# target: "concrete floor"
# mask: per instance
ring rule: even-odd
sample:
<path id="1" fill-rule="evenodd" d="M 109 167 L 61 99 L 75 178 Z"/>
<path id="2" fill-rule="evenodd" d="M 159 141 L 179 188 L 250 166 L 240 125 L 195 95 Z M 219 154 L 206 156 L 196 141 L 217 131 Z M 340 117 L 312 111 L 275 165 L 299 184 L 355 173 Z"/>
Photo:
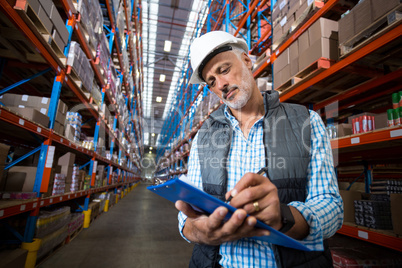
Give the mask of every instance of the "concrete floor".
<path id="1" fill-rule="evenodd" d="M 47 259 L 38 267 L 42 268 L 85 267 L 116 267 L 167 268 L 188 267 L 193 245 L 183 240 L 178 231 L 177 211 L 172 203 L 146 189 L 147 184 L 141 183 L 106 213 L 104 213 L 93 222 L 89 228 L 81 231 L 78 236 Z"/>

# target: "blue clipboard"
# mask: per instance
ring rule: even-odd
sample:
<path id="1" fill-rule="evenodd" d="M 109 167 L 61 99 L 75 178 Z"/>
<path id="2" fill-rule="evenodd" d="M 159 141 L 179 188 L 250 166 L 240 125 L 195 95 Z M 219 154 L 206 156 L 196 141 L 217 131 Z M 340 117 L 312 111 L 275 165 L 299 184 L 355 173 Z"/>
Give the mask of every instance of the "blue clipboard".
<path id="1" fill-rule="evenodd" d="M 147 189 L 175 203 L 176 201 L 181 200 L 190 204 L 195 209 L 205 213 L 208 215 L 212 213 L 217 207 L 222 206 L 226 207 L 229 212 L 225 218 L 227 221 L 236 210 L 237 209 L 218 199 L 181 180 L 176 178 L 159 185 L 146 187 Z M 274 229 L 268 225 L 258 220 L 257 221 L 256 227 L 266 229 L 270 231 L 270 236 L 254 237 L 253 239 L 264 241 L 274 244 L 305 251 L 311 251 L 311 250 L 296 240 Z"/>

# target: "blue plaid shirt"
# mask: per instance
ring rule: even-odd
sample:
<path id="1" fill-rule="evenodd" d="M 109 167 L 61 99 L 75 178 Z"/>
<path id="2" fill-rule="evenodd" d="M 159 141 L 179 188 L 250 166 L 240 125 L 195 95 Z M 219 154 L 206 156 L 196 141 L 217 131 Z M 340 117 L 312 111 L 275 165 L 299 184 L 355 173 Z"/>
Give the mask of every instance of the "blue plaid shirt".
<path id="1" fill-rule="evenodd" d="M 288 204 L 299 210 L 306 220 L 310 227 L 310 234 L 301 242 L 309 248 L 316 251 L 323 250 L 323 240 L 332 236 L 342 226 L 343 218 L 343 203 L 339 194 L 337 180 L 334 172 L 331 145 L 323 122 L 316 112 L 310 110 L 311 136 L 311 159 L 308 168 L 307 198 L 305 202 L 292 202 Z M 263 140 L 263 118 L 261 117 L 252 127 L 246 139 L 243 134 L 236 118 L 229 113 L 226 106 L 225 115 L 230 121 L 233 131 L 232 142 L 228 157 L 228 191 L 233 188 L 245 173 L 250 172 L 257 173 L 265 164 L 265 154 Z M 220 253 L 222 257 L 220 264 L 224 267 L 276 267 L 275 259 L 270 243 L 247 238 L 225 243 L 220 246 Z M 197 146 L 197 134 L 192 143 L 188 168 L 188 178 L 197 188 L 202 189 L 202 181 Z M 185 215 L 179 211 L 179 229 L 182 236 L 189 242 L 184 236 L 182 232 L 186 219 Z"/>

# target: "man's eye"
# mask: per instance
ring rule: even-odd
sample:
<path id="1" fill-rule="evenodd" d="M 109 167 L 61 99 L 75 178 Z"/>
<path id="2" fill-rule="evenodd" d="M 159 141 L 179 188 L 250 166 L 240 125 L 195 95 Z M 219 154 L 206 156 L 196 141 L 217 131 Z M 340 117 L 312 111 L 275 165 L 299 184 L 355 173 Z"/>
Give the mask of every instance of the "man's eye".
<path id="1" fill-rule="evenodd" d="M 230 68 L 226 68 L 222 70 L 222 73 L 227 73 L 228 72 Z"/>

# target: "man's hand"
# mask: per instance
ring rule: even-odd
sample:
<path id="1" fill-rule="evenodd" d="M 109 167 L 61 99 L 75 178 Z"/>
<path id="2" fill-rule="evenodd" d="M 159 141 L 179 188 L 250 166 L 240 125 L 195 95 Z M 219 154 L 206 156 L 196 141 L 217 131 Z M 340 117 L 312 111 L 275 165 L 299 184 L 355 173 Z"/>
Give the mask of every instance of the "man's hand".
<path id="1" fill-rule="evenodd" d="M 184 236 L 192 242 L 213 245 L 219 245 L 225 242 L 237 240 L 244 237 L 248 237 L 269 235 L 269 231 L 261 229 L 255 228 L 254 227 L 256 223 L 256 218 L 252 216 L 246 217 L 248 213 L 243 209 L 237 209 L 228 221 L 224 221 L 226 214 L 227 216 L 228 210 L 224 207 L 218 207 L 211 215 L 207 216 L 199 213 L 192 209 L 190 205 L 182 201 L 177 201 L 175 204 L 176 208 L 184 213 L 187 217 L 187 219 L 183 231 Z"/>
<path id="2" fill-rule="evenodd" d="M 282 226 L 280 208 L 280 203 L 276 186 L 268 179 L 264 176 L 253 173 L 246 173 L 235 186 L 232 190 L 226 193 L 226 200 L 232 195 L 232 199 L 229 204 L 237 208 L 243 208 L 249 215 L 253 215 L 258 219 L 277 230 L 279 230 Z"/>
<path id="3" fill-rule="evenodd" d="M 276 186 L 266 177 L 253 173 L 246 173 L 235 186 L 232 190 L 226 193 L 226 199 L 232 196 L 232 200 L 230 201 L 230 205 L 236 208 L 242 208 L 250 215 L 254 216 L 259 220 L 263 222 L 277 230 L 279 230 L 282 226 L 280 207 L 280 203 Z M 309 233 L 309 227 L 305 219 L 299 211 L 290 205 L 290 208 L 295 220 L 295 224 L 286 234 L 295 239 L 304 239 Z"/>

